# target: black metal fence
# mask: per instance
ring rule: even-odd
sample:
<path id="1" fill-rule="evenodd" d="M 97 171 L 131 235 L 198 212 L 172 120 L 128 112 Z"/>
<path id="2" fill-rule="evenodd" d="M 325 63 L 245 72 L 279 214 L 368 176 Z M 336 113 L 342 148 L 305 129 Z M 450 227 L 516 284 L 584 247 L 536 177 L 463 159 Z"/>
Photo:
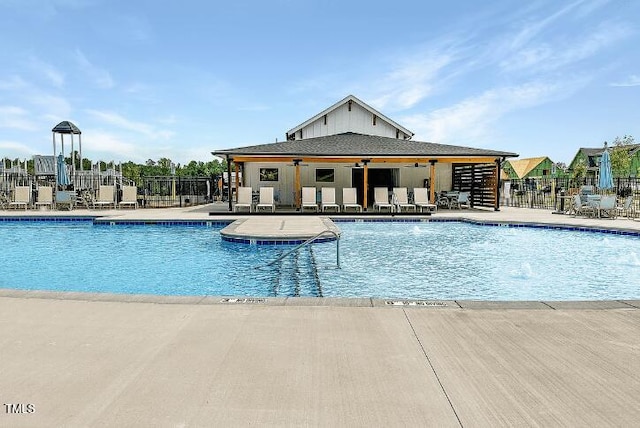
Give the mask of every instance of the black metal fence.
<path id="1" fill-rule="evenodd" d="M 503 181 L 500 191 L 500 206 L 506 206 L 558 210 L 562 209 L 563 200 L 562 196 L 578 194 L 583 186 L 593 186 L 594 193 L 614 193 L 620 197 L 634 196 L 634 205 L 637 213 L 640 204 L 638 197 L 640 193 L 640 178 L 614 178 L 614 188 L 605 190 L 598 188 L 597 179 L 593 178 L 549 178 L 547 179 L 528 179 Z"/>
<path id="2" fill-rule="evenodd" d="M 220 190 L 218 189 L 216 177 L 190 177 L 168 176 L 144 176 L 135 181 L 138 188 L 138 200 L 141 207 L 153 208 L 176 207 L 180 207 L 204 204 L 211 202 L 220 195 Z"/>

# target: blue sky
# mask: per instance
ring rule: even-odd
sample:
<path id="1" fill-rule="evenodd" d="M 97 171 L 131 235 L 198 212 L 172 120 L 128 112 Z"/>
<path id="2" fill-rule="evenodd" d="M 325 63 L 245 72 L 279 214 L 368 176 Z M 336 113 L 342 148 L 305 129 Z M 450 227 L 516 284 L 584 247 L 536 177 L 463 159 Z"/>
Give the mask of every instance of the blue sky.
<path id="1" fill-rule="evenodd" d="M 72 121 L 82 130 L 83 155 L 93 159 L 142 162 L 167 156 L 180 164 L 192 159 L 210 161 L 212 150 L 284 140 L 285 132 L 351 93 L 414 132 L 414 140 L 513 151 L 524 157 L 547 155 L 557 162 L 569 162 L 579 147 L 596 147 L 626 133 L 640 140 L 640 2 L 632 0 L 522 1 L 518 0 L 446 1 L 253 0 L 168 2 L 153 0 L 0 0 L 0 50 L 4 55 L 0 72 L 0 156 L 24 158 L 52 152 L 51 128 L 64 119 Z"/>

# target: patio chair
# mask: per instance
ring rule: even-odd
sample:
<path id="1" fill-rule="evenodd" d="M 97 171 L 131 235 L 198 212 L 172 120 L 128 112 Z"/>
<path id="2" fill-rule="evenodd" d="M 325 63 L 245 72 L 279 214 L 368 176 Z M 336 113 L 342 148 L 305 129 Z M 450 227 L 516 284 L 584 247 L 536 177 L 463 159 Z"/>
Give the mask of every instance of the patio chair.
<path id="1" fill-rule="evenodd" d="M 275 212 L 274 191 L 273 187 L 261 187 L 259 191 L 259 201 L 256 205 L 256 211 L 258 211 L 262 208 L 270 208 L 271 212 Z"/>
<path id="2" fill-rule="evenodd" d="M 81 205 L 88 209 L 92 208 L 94 204 L 95 200 L 95 195 L 91 189 L 83 189 L 79 191 L 78 196 L 76 200 L 76 205 Z"/>
<path id="3" fill-rule="evenodd" d="M 6 192 L 1 190 L 0 191 L 0 209 L 4 209 L 3 210 L 8 207 L 9 202 L 10 202 Z"/>
<path id="4" fill-rule="evenodd" d="M 342 190 L 343 198 L 343 202 L 342 207 L 344 212 L 351 208 L 355 209 L 356 212 L 362 212 L 362 206 L 357 203 L 357 189 L 352 187 L 353 188 L 343 188 Z"/>
<path id="5" fill-rule="evenodd" d="M 17 208 L 23 205 L 26 211 L 30 203 L 31 186 L 15 186 L 13 190 L 13 196 L 12 200 L 8 205 L 9 208 Z"/>
<path id="6" fill-rule="evenodd" d="M 122 186 L 122 200 L 118 203 L 118 207 L 122 208 L 124 206 L 130 206 L 137 210 L 138 205 L 137 196 L 137 186 Z"/>
<path id="7" fill-rule="evenodd" d="M 304 212 L 305 208 L 313 208 L 317 213 L 318 209 L 318 205 L 316 199 L 316 187 L 302 187 L 302 198 L 301 211 Z"/>
<path id="8" fill-rule="evenodd" d="M 402 212 L 404 210 L 402 209 L 416 211 L 416 205 L 409 203 L 408 198 L 408 193 L 406 187 L 402 187 L 398 188 L 393 188 L 393 196 L 395 200 L 394 202 L 398 212 Z"/>
<path id="9" fill-rule="evenodd" d="M 238 212 L 242 208 L 247 208 L 251 214 L 253 207 L 252 203 L 253 199 L 253 195 L 251 187 L 238 187 L 237 200 L 236 204 L 234 206 L 234 212 Z"/>
<path id="10" fill-rule="evenodd" d="M 429 189 L 420 187 L 422 188 L 414 188 L 414 203 L 420 210 L 422 213 L 425 207 L 428 212 L 437 212 L 437 205 L 429 202 L 428 191 Z"/>
<path id="11" fill-rule="evenodd" d="M 115 186 L 111 185 L 100 185 L 98 189 L 97 197 L 93 204 L 93 208 L 101 207 L 99 208 L 106 207 L 111 207 L 115 208 Z"/>
<path id="12" fill-rule="evenodd" d="M 597 207 L 598 211 L 598 217 L 604 217 L 612 219 L 615 219 L 617 215 L 616 199 L 616 195 L 603 195 L 599 202 Z"/>
<path id="13" fill-rule="evenodd" d="M 623 204 L 616 206 L 617 214 L 621 216 L 623 215 L 627 218 L 631 218 L 633 215 L 633 196 L 628 196 L 625 200 Z"/>
<path id="14" fill-rule="evenodd" d="M 465 208 L 469 208 L 469 192 L 459 192 L 456 198 L 451 199 L 450 203 L 450 207 L 451 209 L 455 208 L 460 209 Z"/>
<path id="15" fill-rule="evenodd" d="M 577 194 L 573 196 L 573 200 L 572 205 L 573 205 L 574 217 L 581 215 L 587 216 L 587 217 L 595 215 L 596 211 L 595 210 L 595 206 L 587 204 L 583 204 L 580 196 L 581 195 Z"/>
<path id="16" fill-rule="evenodd" d="M 66 190 L 56 190 L 55 195 L 55 207 L 59 210 L 66 209 L 70 211 L 73 210 L 75 202 L 75 192 Z"/>
<path id="17" fill-rule="evenodd" d="M 47 206 L 51 209 L 53 205 L 53 188 L 49 186 L 38 186 L 37 191 L 37 199 L 35 203 L 36 207 L 43 207 Z"/>
<path id="18" fill-rule="evenodd" d="M 327 208 L 331 208 L 335 209 L 339 214 L 340 208 L 336 202 L 335 195 L 335 188 L 331 187 L 323 187 L 321 190 L 321 211 L 324 212 Z"/>
<path id="19" fill-rule="evenodd" d="M 388 191 L 387 187 L 375 187 L 374 190 L 374 202 L 373 207 L 375 211 L 376 207 L 380 213 L 384 207 L 390 211 L 388 212 L 394 212 L 394 205 L 389 202 Z"/>

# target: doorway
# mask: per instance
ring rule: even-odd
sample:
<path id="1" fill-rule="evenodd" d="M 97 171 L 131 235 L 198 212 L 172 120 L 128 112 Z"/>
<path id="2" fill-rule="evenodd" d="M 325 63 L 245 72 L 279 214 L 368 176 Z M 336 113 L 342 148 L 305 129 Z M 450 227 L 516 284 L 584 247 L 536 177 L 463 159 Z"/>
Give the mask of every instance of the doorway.
<path id="1" fill-rule="evenodd" d="M 368 185 L 367 200 L 370 206 L 374 201 L 374 191 L 375 187 L 385 187 L 389 190 L 398 184 L 396 182 L 398 174 L 398 170 L 393 168 L 368 168 Z M 356 187 L 357 193 L 358 203 L 363 205 L 364 197 L 363 193 L 364 175 L 364 168 L 352 168 L 352 187 Z"/>

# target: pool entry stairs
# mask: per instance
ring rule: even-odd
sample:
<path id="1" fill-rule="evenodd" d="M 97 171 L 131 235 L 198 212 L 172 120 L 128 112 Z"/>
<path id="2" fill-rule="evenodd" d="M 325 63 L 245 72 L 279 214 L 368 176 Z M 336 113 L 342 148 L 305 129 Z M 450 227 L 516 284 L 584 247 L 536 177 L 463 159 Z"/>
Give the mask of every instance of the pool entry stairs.
<path id="1" fill-rule="evenodd" d="M 318 266 L 313 251 L 313 246 L 309 245 L 298 249 L 286 257 L 280 258 L 273 264 L 266 268 L 272 273 L 271 277 L 273 296 L 291 296 L 296 297 L 301 295 L 323 297 L 322 287 L 318 273 Z"/>

